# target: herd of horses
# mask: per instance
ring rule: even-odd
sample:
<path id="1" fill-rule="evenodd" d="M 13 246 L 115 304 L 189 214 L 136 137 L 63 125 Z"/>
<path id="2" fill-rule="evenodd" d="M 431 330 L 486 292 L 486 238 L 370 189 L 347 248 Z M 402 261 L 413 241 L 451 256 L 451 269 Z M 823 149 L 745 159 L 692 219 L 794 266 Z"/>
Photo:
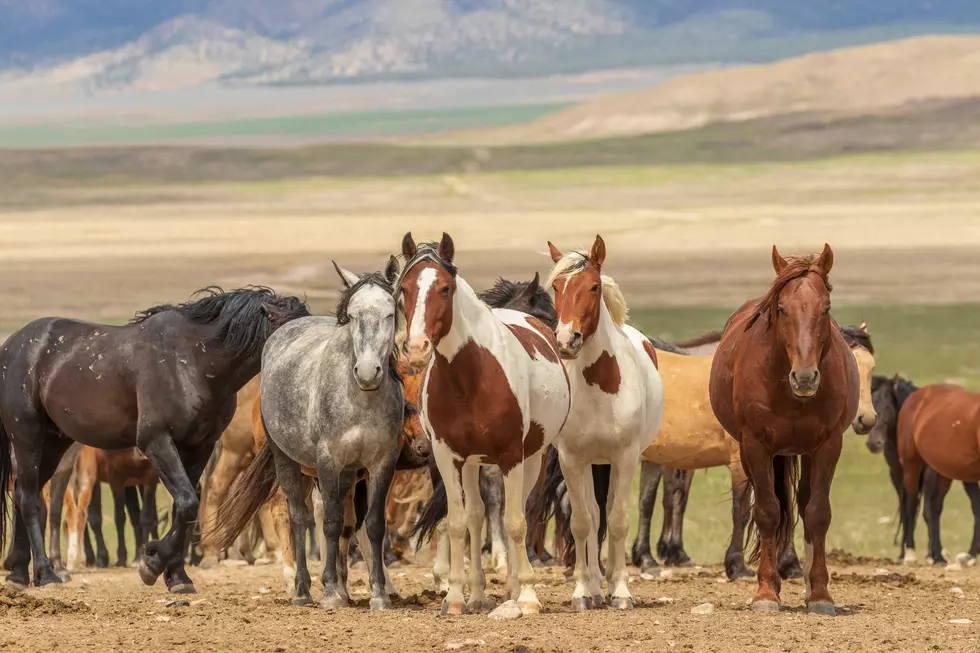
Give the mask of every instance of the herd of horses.
<path id="1" fill-rule="evenodd" d="M 784 257 L 773 247 L 774 280 L 761 296 L 745 302 L 719 331 L 682 344 L 647 336 L 628 324 L 628 303 L 615 281 L 604 273 L 607 247 L 599 235 L 589 250 L 563 252 L 548 242 L 553 267 L 545 283 L 505 281 L 479 294 L 459 274 L 452 237 L 417 244 L 409 232 L 382 271 L 358 275 L 334 264 L 343 288 L 334 316 L 311 316 L 305 302 L 258 286 L 226 292 L 210 286 L 186 303 L 149 308 L 121 327 L 60 318 L 39 319 L 12 335 L 0 349 L 0 481 L 13 497 L 13 538 L 5 563 L 8 585 L 65 583 L 84 549 L 87 564 L 109 564 L 101 529 L 100 483 L 112 488 L 118 537 L 116 564 L 127 565 L 125 519 L 133 522 L 141 580 L 152 586 L 161 575 L 170 593 L 196 592 L 185 564 L 211 564 L 235 551 L 251 562 L 257 540 L 280 560 L 293 604 L 313 603 L 308 557 L 322 559 L 322 608 L 348 606 L 347 576 L 352 554 L 362 557 L 369 571 L 370 609 L 387 609 L 397 591 L 387 570 L 414 541 L 433 540 L 433 575 L 445 615 L 490 610 L 482 553 L 506 576 L 505 594 L 526 614 L 540 612 L 534 569 L 555 559 L 545 547 L 546 524 L 555 519 L 554 552 L 572 575 L 571 609 L 633 608 L 627 561 L 652 574 L 659 567 L 650 545 L 651 516 L 662 483 L 665 521 L 656 554 L 666 565 L 691 565 L 683 545 L 683 521 L 694 470 L 727 465 L 732 477 L 732 534 L 724 559 L 728 578 L 758 577 L 752 610 L 779 611 L 782 579 L 803 577 L 808 611 L 833 615 L 825 548 L 831 520 L 830 489 L 847 428 L 866 436 L 869 450 L 884 453 L 899 500 L 903 559 L 912 562 L 918 504 L 923 501 L 931 560 L 944 563 L 939 527 L 943 500 L 953 480 L 963 481 L 976 518 L 970 556 L 980 552 L 980 396 L 950 384 L 917 388 L 905 379 L 874 376 L 874 351 L 866 326 L 840 327 L 831 316 L 832 248 L 807 257 Z M 639 533 L 627 553 L 630 492 L 640 468 Z M 161 538 L 155 496 L 160 481 L 174 500 L 168 528 Z M 793 544 L 797 514 L 803 523 L 803 564 Z M 0 546 L 6 541 L 9 497 L 3 492 Z M 61 523 L 68 523 L 67 565 L 61 560 Z M 599 554 L 609 538 L 604 568 Z"/>

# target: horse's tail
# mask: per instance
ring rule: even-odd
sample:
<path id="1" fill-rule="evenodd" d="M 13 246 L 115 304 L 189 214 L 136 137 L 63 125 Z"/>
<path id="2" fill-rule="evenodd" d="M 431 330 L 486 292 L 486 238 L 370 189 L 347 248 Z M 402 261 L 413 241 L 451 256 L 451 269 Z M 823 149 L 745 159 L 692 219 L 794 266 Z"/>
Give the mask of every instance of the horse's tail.
<path id="1" fill-rule="evenodd" d="M 774 490 L 779 506 L 779 518 L 775 536 L 775 546 L 777 551 L 784 551 L 794 537 L 796 517 L 795 499 L 800 467 L 799 456 L 777 456 L 772 459 Z M 746 531 L 746 546 L 752 541 L 752 546 L 749 560 L 749 564 L 758 564 L 761 552 L 761 539 L 756 523 L 757 491 L 748 482 L 755 498 L 753 502 L 752 518 Z"/>
<path id="2" fill-rule="evenodd" d="M 409 538 L 416 538 L 416 550 L 420 550 L 424 543 L 431 540 L 439 524 L 448 514 L 448 503 L 447 492 L 442 478 L 434 464 L 430 464 L 429 468 L 432 482 L 432 494 L 421 510 L 416 521 L 409 534 Z"/>
<path id="3" fill-rule="evenodd" d="M 0 421 L 0 551 L 5 550 L 7 524 L 9 519 L 8 508 L 8 489 L 13 473 L 13 463 L 11 453 L 11 442 L 1 419 Z"/>
<path id="4" fill-rule="evenodd" d="M 240 533 L 249 525 L 253 517 L 265 503 L 269 501 L 278 487 L 273 451 L 266 439 L 249 465 L 236 479 L 230 488 L 226 498 L 218 508 L 215 515 L 210 516 L 209 524 L 203 525 L 201 541 L 219 550 L 230 548 Z"/>

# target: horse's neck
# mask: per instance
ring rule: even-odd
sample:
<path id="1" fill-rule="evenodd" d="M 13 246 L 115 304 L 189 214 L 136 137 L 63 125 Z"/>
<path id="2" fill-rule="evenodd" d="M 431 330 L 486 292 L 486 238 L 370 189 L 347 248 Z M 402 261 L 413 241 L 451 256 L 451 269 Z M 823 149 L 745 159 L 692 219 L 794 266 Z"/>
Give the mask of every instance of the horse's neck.
<path id="1" fill-rule="evenodd" d="M 473 341 L 491 351 L 501 339 L 500 334 L 501 323 L 493 314 L 489 307 L 479 299 L 476 293 L 461 277 L 457 277 L 453 305 L 452 325 L 448 334 L 442 338 L 436 350 L 448 360 L 452 360 L 455 356 L 468 342 Z"/>
<path id="2" fill-rule="evenodd" d="M 613 320 L 604 300 L 600 300 L 599 319 L 595 333 L 584 343 L 580 354 L 575 360 L 586 366 L 594 362 L 605 350 L 610 356 L 614 356 L 622 350 L 624 344 L 628 342 L 622 330 Z"/>
<path id="3" fill-rule="evenodd" d="M 254 377 L 261 371 L 261 350 L 244 360 L 236 357 L 229 357 L 221 370 L 220 366 L 216 371 L 212 366 L 212 372 L 208 373 L 207 378 L 220 387 L 229 389 L 232 393 L 236 393 L 240 390 Z"/>

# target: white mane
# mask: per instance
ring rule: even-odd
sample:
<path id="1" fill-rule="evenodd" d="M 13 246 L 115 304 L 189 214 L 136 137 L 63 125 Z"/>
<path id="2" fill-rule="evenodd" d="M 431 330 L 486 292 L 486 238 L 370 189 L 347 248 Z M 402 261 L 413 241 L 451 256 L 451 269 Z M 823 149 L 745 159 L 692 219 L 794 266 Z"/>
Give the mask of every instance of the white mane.
<path id="1" fill-rule="evenodd" d="M 606 275 L 600 275 L 601 277 L 603 299 L 613 321 L 616 325 L 621 326 L 625 324 L 628 318 L 629 309 L 624 296 L 614 279 Z M 564 255 L 556 264 L 547 278 L 547 286 L 551 286 L 558 278 L 575 275 L 582 270 L 588 257 L 584 250 L 576 250 Z"/>

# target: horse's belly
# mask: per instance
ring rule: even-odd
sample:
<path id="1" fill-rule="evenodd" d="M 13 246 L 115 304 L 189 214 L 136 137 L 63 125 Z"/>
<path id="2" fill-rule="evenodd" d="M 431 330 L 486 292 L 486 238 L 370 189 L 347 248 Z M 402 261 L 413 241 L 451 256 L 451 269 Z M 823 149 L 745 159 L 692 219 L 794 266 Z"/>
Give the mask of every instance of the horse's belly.
<path id="1" fill-rule="evenodd" d="M 660 432 L 655 441 L 643 451 L 643 459 L 677 469 L 702 469 L 720 466 L 727 466 L 731 461 L 732 443 L 728 442 L 729 436 L 719 427 L 711 432 L 687 432 L 664 427 Z"/>
<path id="2" fill-rule="evenodd" d="M 936 430 L 919 430 L 916 434 L 916 447 L 925 462 L 941 475 L 951 479 L 966 482 L 980 482 L 980 442 L 976 433 L 959 435 L 947 428 L 945 432 Z"/>

